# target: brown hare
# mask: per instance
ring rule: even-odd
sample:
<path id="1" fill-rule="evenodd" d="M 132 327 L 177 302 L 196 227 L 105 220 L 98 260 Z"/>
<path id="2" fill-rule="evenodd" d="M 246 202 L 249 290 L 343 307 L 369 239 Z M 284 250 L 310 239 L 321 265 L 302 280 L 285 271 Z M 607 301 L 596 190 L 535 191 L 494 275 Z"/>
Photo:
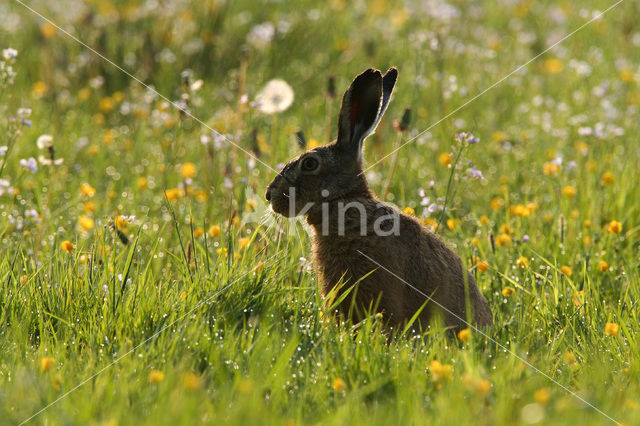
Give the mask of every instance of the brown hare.
<path id="1" fill-rule="evenodd" d="M 396 68 L 391 68 L 383 76 L 379 70 L 367 69 L 356 77 L 344 95 L 339 116 L 337 141 L 309 150 L 288 163 L 267 187 L 266 198 L 275 212 L 287 217 L 305 215 L 312 232 L 314 262 L 321 275 L 322 291 L 325 296 L 335 289 L 337 294 L 351 290 L 338 306 L 339 313 L 357 320 L 362 318 L 362 313 L 373 308 L 382 314 L 390 327 L 401 327 L 422 308 L 415 324 L 425 327 L 435 311 L 442 312 L 446 326 L 463 329 L 467 317 L 466 300 L 470 301 L 471 312 L 477 326 L 492 325 L 492 313 L 487 301 L 480 292 L 472 275 L 464 271 L 459 257 L 436 235 L 414 218 L 404 214 L 396 207 L 382 202 L 371 192 L 363 172 L 363 140 L 375 130 L 388 105 L 398 74 Z"/>

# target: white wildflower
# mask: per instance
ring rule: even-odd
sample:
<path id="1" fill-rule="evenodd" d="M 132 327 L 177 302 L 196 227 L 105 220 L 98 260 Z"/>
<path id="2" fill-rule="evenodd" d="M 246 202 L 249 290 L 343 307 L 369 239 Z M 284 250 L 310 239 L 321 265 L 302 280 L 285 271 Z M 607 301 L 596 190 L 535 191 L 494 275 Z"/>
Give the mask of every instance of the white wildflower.
<path id="1" fill-rule="evenodd" d="M 282 112 L 289 108 L 293 102 L 294 98 L 294 94 L 293 89 L 283 80 L 279 79 L 275 79 L 268 82 L 264 88 L 260 91 L 256 97 L 257 107 L 260 111 L 266 114 L 272 114 Z"/>

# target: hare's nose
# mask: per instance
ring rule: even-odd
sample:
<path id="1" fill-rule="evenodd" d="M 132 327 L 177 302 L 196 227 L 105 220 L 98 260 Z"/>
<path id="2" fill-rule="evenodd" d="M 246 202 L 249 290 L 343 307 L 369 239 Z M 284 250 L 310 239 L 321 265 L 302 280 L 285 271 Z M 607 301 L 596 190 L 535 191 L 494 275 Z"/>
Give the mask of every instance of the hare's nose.
<path id="1" fill-rule="evenodd" d="M 266 191 L 265 196 L 266 200 L 269 201 L 271 200 L 270 187 L 268 187 Z"/>

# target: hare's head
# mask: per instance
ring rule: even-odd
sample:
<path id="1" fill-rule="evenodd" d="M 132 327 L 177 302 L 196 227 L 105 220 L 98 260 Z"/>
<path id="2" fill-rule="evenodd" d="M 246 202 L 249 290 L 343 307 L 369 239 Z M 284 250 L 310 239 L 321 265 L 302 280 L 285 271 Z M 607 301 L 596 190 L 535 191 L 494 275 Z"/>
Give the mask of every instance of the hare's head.
<path id="1" fill-rule="evenodd" d="M 275 212 L 287 217 L 303 214 L 314 206 L 320 206 L 323 202 L 369 195 L 368 187 L 362 171 L 362 152 L 364 139 L 374 131 L 388 105 L 397 77 L 397 69 L 391 68 L 383 75 L 379 70 L 368 69 L 357 76 L 344 95 L 338 121 L 338 136 L 335 142 L 308 151 L 290 161 L 267 187 L 266 197 Z"/>

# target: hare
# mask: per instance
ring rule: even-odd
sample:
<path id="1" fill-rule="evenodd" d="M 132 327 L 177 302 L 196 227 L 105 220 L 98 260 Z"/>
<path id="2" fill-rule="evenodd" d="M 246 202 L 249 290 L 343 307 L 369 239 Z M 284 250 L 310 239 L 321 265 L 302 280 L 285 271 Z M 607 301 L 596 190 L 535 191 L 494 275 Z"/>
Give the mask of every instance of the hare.
<path id="1" fill-rule="evenodd" d="M 286 217 L 305 215 L 311 230 L 314 262 L 321 275 L 321 289 L 324 296 L 334 292 L 341 296 L 344 291 L 351 290 L 338 305 L 339 314 L 358 320 L 367 309 L 382 313 L 388 327 L 400 327 L 419 312 L 415 325 L 425 327 L 436 311 L 442 312 L 446 325 L 455 329 L 464 328 L 467 317 L 466 308 L 468 299 L 475 324 L 481 326 L 492 325 L 492 312 L 471 274 L 463 270 L 461 259 L 436 235 L 415 218 L 404 214 L 397 207 L 381 202 L 370 190 L 363 172 L 363 141 L 373 132 L 387 108 L 398 75 L 397 68 L 390 68 L 384 75 L 377 69 L 367 69 L 356 77 L 344 95 L 339 115 L 337 141 L 309 150 L 287 164 L 267 187 L 265 196 L 273 211 Z"/>

